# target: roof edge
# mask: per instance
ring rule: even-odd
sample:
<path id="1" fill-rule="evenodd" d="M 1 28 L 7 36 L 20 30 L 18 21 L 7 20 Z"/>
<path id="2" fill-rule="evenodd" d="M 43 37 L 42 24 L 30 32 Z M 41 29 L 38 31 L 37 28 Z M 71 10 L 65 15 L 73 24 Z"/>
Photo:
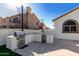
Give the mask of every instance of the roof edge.
<path id="1" fill-rule="evenodd" d="M 66 13 L 52 20 L 53 21 L 55 21 L 60 18 L 76 10 L 79 9 L 79 5 L 78 7 L 74 8 Z"/>

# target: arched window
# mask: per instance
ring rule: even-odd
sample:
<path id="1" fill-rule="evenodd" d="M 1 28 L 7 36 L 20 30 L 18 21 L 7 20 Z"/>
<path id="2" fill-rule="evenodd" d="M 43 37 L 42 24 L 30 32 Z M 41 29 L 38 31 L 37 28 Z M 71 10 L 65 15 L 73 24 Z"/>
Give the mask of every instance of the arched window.
<path id="1" fill-rule="evenodd" d="M 69 21 L 65 21 L 63 24 L 63 30 L 62 28 L 63 32 L 68 33 L 73 33 L 78 32 L 78 23 L 74 20 L 67 20 Z"/>

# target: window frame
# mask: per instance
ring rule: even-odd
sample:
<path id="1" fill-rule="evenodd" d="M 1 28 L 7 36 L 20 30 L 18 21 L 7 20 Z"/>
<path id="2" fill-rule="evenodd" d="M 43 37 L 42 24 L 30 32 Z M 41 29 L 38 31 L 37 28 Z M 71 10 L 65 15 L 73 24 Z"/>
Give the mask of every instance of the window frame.
<path id="1" fill-rule="evenodd" d="M 62 26 L 62 32 L 65 33 L 78 33 L 78 22 L 75 20 L 70 19 L 70 20 L 65 21 Z M 77 25 L 64 25 L 69 21 L 71 21 L 75 23 Z M 72 31 L 71 28 L 72 30 L 71 26 L 72 27 L 75 26 L 76 28 L 75 27 L 76 31 Z M 65 31 L 65 29 L 64 31 L 65 27 L 69 27 L 69 31 Z"/>
<path id="2" fill-rule="evenodd" d="M 14 17 L 16 18 L 13 18 L 13 23 L 18 23 L 18 17 Z"/>

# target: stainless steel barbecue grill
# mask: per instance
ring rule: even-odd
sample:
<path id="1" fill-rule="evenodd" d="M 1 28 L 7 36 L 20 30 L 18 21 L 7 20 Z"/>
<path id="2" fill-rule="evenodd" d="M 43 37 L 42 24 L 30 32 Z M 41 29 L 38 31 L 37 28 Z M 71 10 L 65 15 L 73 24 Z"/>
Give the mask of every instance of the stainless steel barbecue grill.
<path id="1" fill-rule="evenodd" d="M 16 31 L 18 32 L 14 32 L 14 36 L 16 37 L 17 41 L 17 46 L 20 47 L 21 47 L 25 45 L 25 33 L 20 31 Z"/>

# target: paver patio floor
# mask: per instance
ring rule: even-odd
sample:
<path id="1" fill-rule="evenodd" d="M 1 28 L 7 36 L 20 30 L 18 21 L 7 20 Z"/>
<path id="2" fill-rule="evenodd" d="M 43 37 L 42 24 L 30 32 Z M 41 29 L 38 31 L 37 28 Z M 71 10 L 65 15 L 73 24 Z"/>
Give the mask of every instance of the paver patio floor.
<path id="1" fill-rule="evenodd" d="M 29 44 L 28 45 L 28 46 L 23 49 L 16 49 L 15 52 L 24 56 L 79 56 L 79 41 L 73 40 L 74 41 L 70 40 L 66 40 L 58 39 L 54 39 L 54 43 L 52 44 L 45 44 L 37 42 L 32 42 Z"/>

